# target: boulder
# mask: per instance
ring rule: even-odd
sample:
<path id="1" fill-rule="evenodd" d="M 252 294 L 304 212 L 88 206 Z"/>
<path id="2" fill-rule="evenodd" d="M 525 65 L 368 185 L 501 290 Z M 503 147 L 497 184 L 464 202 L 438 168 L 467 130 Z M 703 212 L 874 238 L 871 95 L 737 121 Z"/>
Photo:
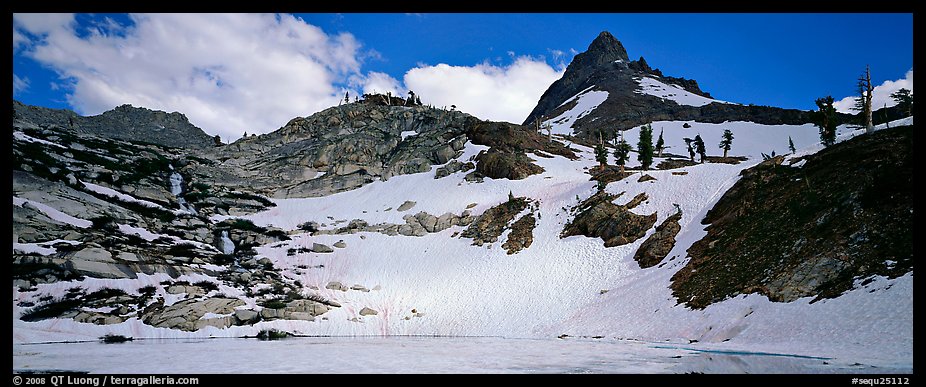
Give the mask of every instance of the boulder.
<path id="1" fill-rule="evenodd" d="M 365 316 L 376 315 L 379 313 L 375 310 L 367 307 L 365 307 L 361 309 L 359 313 L 361 316 Z"/>
<path id="2" fill-rule="evenodd" d="M 245 309 L 239 309 L 234 312 L 234 316 L 238 323 L 242 325 L 257 323 L 260 319 L 260 313 L 253 310 Z"/>
<path id="3" fill-rule="evenodd" d="M 326 245 L 318 243 L 313 243 L 311 250 L 316 253 L 331 253 L 335 251 L 330 247 Z"/>
<path id="4" fill-rule="evenodd" d="M 406 211 L 412 208 L 416 205 L 416 202 L 412 201 L 406 201 L 400 205 L 397 209 L 397 211 L 402 212 Z"/>
<path id="5" fill-rule="evenodd" d="M 339 282 L 335 281 L 331 281 L 326 285 L 326 289 L 338 290 L 347 292 L 348 288 L 346 286 Z"/>
<path id="6" fill-rule="evenodd" d="M 363 292 L 369 292 L 370 290 L 363 286 L 358 284 L 356 284 L 350 287 L 352 288 L 349 289 Z"/>
<path id="7" fill-rule="evenodd" d="M 205 300 L 187 299 L 161 309 L 156 308 L 145 313 L 142 317 L 142 322 L 155 327 L 195 331 L 206 326 L 211 326 L 223 328 L 233 325 L 236 321 L 234 316 L 223 317 L 200 320 L 207 313 L 223 315 L 235 313 L 236 307 L 245 305 L 244 301 L 234 298 L 210 298 Z"/>

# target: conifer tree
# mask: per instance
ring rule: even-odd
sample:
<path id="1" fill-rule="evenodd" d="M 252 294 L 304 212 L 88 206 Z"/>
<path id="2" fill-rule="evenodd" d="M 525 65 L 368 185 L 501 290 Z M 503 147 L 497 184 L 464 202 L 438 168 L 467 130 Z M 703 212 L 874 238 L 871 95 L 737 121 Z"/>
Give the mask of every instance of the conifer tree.
<path id="1" fill-rule="evenodd" d="M 696 152 L 700 155 L 700 163 L 704 163 L 706 155 L 706 151 L 704 142 L 700 135 L 696 135 L 696 136 L 694 140 L 694 144 Z"/>
<path id="2" fill-rule="evenodd" d="M 913 95 L 911 91 L 905 88 L 901 88 L 889 96 L 894 99 L 897 104 L 898 108 L 908 116 L 912 115 L 913 103 Z"/>
<path id="3" fill-rule="evenodd" d="M 655 145 L 655 148 L 657 153 L 657 157 L 662 157 L 662 153 L 665 148 L 665 143 L 663 137 L 663 131 L 661 128 L 660 134 Z"/>
<path id="4" fill-rule="evenodd" d="M 790 150 L 792 154 L 796 152 L 796 150 L 795 146 L 791 137 L 789 135 L 789 150 Z"/>
<path id="5" fill-rule="evenodd" d="M 616 146 L 614 153 L 617 165 L 620 167 L 620 172 L 624 173 L 625 164 L 629 159 L 629 154 L 632 149 L 631 145 L 624 140 L 622 135 L 619 141 Z"/>
<path id="6" fill-rule="evenodd" d="M 835 144 L 835 135 L 837 123 L 836 120 L 836 111 L 833 105 L 834 101 L 832 96 L 825 97 L 816 99 L 815 102 L 819 110 L 813 113 L 814 123 L 819 129 L 821 143 L 825 146 L 829 146 Z"/>
<path id="7" fill-rule="evenodd" d="M 695 152 L 692 146 L 693 140 L 692 138 L 686 138 L 688 137 L 684 138 L 683 139 L 686 144 L 690 157 L 690 161 L 693 162 L 694 160 Z"/>
<path id="8" fill-rule="evenodd" d="M 599 131 L 599 141 L 595 148 L 595 155 L 596 161 L 598 161 L 600 166 L 603 168 L 607 165 L 607 150 L 606 150 L 601 137 L 601 133 Z"/>
<path id="9" fill-rule="evenodd" d="M 648 170 L 653 161 L 654 149 L 652 141 L 652 128 L 650 124 L 648 124 L 641 127 L 639 139 L 637 146 L 638 155 L 637 158 L 641 162 L 643 170 Z"/>
<path id="10" fill-rule="evenodd" d="M 722 135 L 722 140 L 718 146 L 724 151 L 723 156 L 726 159 L 728 152 L 731 147 L 733 139 L 733 133 L 729 129 L 725 129 Z"/>

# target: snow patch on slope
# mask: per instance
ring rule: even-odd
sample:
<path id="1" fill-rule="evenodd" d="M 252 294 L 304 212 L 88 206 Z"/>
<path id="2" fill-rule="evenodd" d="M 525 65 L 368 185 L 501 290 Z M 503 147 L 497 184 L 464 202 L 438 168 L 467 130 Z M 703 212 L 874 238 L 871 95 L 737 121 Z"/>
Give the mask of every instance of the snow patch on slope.
<path id="1" fill-rule="evenodd" d="M 689 92 L 680 86 L 673 84 L 669 85 L 653 78 L 647 77 L 643 77 L 639 79 L 639 89 L 635 91 L 636 93 L 650 95 L 673 101 L 680 105 L 684 105 L 698 107 L 716 102 L 729 104 L 731 102 L 722 101 L 709 98 Z"/>
<path id="2" fill-rule="evenodd" d="M 573 135 L 573 130 L 572 125 L 579 119 L 589 114 L 608 98 L 608 92 L 604 91 L 589 91 L 595 86 L 591 86 L 564 102 L 560 107 L 577 99 L 576 105 L 571 109 L 554 118 L 544 121 L 542 125 L 551 125 L 553 134 L 569 135 Z"/>
<path id="3" fill-rule="evenodd" d="M 163 209 L 163 207 L 155 203 L 148 201 L 139 199 L 124 193 L 114 190 L 114 189 L 82 181 L 85 187 L 91 191 L 127 202 L 137 203 L 150 208 Z"/>
<path id="4" fill-rule="evenodd" d="M 80 228 L 86 228 L 92 225 L 91 221 L 74 217 L 45 204 L 30 200 L 13 196 L 13 205 L 23 207 L 27 204 L 43 213 L 50 218 L 54 220 Z"/>

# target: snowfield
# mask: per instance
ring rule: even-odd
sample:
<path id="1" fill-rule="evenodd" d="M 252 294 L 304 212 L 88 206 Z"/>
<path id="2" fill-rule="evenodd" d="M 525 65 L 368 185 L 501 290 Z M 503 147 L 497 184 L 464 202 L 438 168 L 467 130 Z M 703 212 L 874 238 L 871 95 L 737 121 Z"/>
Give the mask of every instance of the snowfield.
<path id="1" fill-rule="evenodd" d="M 560 107 L 577 99 L 576 105 L 569 110 L 552 119 L 544 121 L 542 125 L 550 125 L 553 134 L 568 135 L 573 135 L 573 130 L 572 125 L 579 119 L 589 114 L 593 111 L 602 103 L 606 100 L 609 94 L 607 91 L 590 91 L 595 86 L 591 86 L 564 102 Z"/>
<path id="2" fill-rule="evenodd" d="M 637 93 L 655 96 L 663 99 L 673 101 L 679 105 L 684 105 L 698 107 L 716 102 L 729 104 L 730 102 L 723 101 L 709 98 L 689 92 L 680 86 L 673 84 L 667 84 L 650 77 L 641 77 L 639 80 L 640 89 L 634 91 Z"/>
<path id="3" fill-rule="evenodd" d="M 286 276 L 319 288 L 317 293 L 342 305 L 312 321 L 263 321 L 252 327 L 208 328 L 192 333 L 150 327 L 135 319 L 109 326 L 76 323 L 71 320 L 51 320 L 29 323 L 19 320 L 18 289 L 13 290 L 13 338 L 16 343 L 81 339 L 92 340 L 107 333 L 154 338 L 244 336 L 272 327 L 306 335 L 386 336 L 401 335 L 495 336 L 510 338 L 550 338 L 562 334 L 653 341 L 698 348 L 761 351 L 833 358 L 842 361 L 912 369 L 913 324 L 912 303 L 913 278 L 911 274 L 892 280 L 881 278 L 837 298 L 809 304 L 809 297 L 790 303 L 774 303 L 759 295 L 738 296 L 696 311 L 678 304 L 669 288 L 671 276 L 687 262 L 686 249 L 706 234 L 699 220 L 738 179 L 741 171 L 760 162 L 762 153 L 786 154 L 789 135 L 802 155 L 819 151 L 817 128 L 811 125 L 762 125 L 746 122 L 710 124 L 692 122 L 687 130 L 681 121 L 653 122 L 654 142 L 661 129 L 670 152 L 688 157 L 682 138 L 701 134 L 712 156 L 723 154 L 717 146 L 724 128 L 735 132 L 730 156 L 748 155 L 749 159 L 737 165 L 701 164 L 679 169 L 688 175 L 674 175 L 669 171 L 647 171 L 657 180 L 639 183 L 637 174 L 607 186 L 608 193 L 624 193 L 616 202 L 622 204 L 644 191 L 650 198 L 632 211 L 639 214 L 657 213 L 657 225 L 674 212 L 676 203 L 683 211 L 677 243 L 663 264 L 642 270 L 631 256 L 653 230 L 634 243 L 606 249 L 601 240 L 578 236 L 562 239 L 558 236 L 572 216 L 569 210 L 596 191 L 585 170 L 596 165 L 592 150 L 575 144 L 580 160 L 573 161 L 557 156 L 549 159 L 529 155 L 546 172 L 517 181 L 486 179 L 484 183 L 466 183 L 463 171 L 434 180 L 436 166 L 429 172 L 395 177 L 327 197 L 273 200 L 278 206 L 246 217 L 256 224 L 294 230 L 303 222 L 314 220 L 330 230 L 356 218 L 370 223 L 404 223 L 401 217 L 423 211 L 438 216 L 448 211 L 458 215 L 471 203 L 477 204 L 469 210 L 476 215 L 507 200 L 509 192 L 540 202 L 532 246 L 510 256 L 501 247 L 506 237 L 482 247 L 472 246 L 472 240 L 452 236 L 465 228 L 458 226 L 421 237 L 391 236 L 375 233 L 312 236 L 294 231 L 293 240 L 256 248 L 259 254 L 270 259 Z M 577 96 L 579 103 L 563 116 L 569 119 L 554 125 L 554 133 L 571 133 L 570 123 L 608 98 L 606 92 L 587 91 Z M 136 280 L 84 279 L 80 286 L 121 288 L 130 291 L 168 279 L 166 275 L 141 276 Z M 321 243 L 331 246 L 340 240 L 347 245 L 328 254 L 298 253 L 290 257 L 286 250 Z M 72 282 L 38 285 L 43 292 L 63 292 L 76 284 Z M 338 281 L 349 287 L 359 284 L 371 291 L 325 289 L 328 281 Z M 635 148 L 640 128 L 633 128 L 624 135 Z M 467 144 L 464 161 L 486 147 Z M 189 281 L 216 280 L 208 275 L 182 276 Z M 840 141 L 859 133 L 840 127 Z M 379 311 L 376 316 L 359 316 L 364 306 Z M 417 204 L 403 213 L 396 209 L 407 200 Z M 224 285 L 218 290 L 230 295 L 239 294 Z M 45 248 L 14 245 L 14 249 Z M 638 165 L 635 153 L 629 166 Z M 26 201 L 14 197 L 14 206 Z"/>

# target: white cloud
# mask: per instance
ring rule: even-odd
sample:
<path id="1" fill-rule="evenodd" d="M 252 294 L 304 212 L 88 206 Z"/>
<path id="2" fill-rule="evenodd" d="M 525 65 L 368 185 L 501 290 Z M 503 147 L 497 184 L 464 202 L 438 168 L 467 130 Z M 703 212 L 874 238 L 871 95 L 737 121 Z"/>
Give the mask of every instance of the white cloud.
<path id="1" fill-rule="evenodd" d="M 291 15 L 257 14 L 130 14 L 133 24 L 123 27 L 108 18 L 80 26 L 71 14 L 15 14 L 14 19 L 14 47 L 21 45 L 23 54 L 56 71 L 61 79 L 55 84 L 66 90 L 68 103 L 78 112 L 85 115 L 97 114 L 126 103 L 153 109 L 182 112 L 195 124 L 210 134 L 220 134 L 226 141 L 236 139 L 243 133 L 265 133 L 278 128 L 296 116 L 305 116 L 338 104 L 346 92 L 389 92 L 402 97 L 408 89 L 414 90 L 424 102 L 436 106 L 455 106 L 480 118 L 520 123 L 524 119 L 550 84 L 562 76 L 563 69 L 554 69 L 543 60 L 511 53 L 512 64 L 501 66 L 486 62 L 472 66 L 429 65 L 421 64 L 405 73 L 401 81 L 381 72 L 361 72 L 363 60 L 383 60 L 378 51 L 366 49 L 349 33 L 330 34 Z"/>
<path id="2" fill-rule="evenodd" d="M 72 26 L 74 22 L 74 15 L 67 13 L 18 13 L 14 15 L 14 27 L 19 27 L 34 35 L 43 35 L 58 30 L 63 27 Z"/>
<path id="3" fill-rule="evenodd" d="M 29 88 L 29 82 L 30 84 L 28 77 L 23 77 L 21 78 L 15 74 L 13 74 L 13 80 L 12 84 L 13 90 L 13 95 L 15 95 Z"/>
<path id="4" fill-rule="evenodd" d="M 398 80 L 385 73 L 377 72 L 369 72 L 365 77 L 357 77 L 352 80 L 352 86 L 360 87 L 364 94 L 369 94 L 376 93 L 385 94 L 389 92 L 396 96 L 403 96 L 403 89 Z"/>
<path id="5" fill-rule="evenodd" d="M 453 66 L 442 64 L 432 66 L 422 65 L 408 71 L 404 77 L 405 86 L 421 97 L 423 103 L 440 107 L 456 105 L 458 109 L 483 119 L 521 123 L 535 106 L 540 97 L 550 84 L 561 77 L 564 72 L 555 70 L 544 61 L 521 55 L 509 66 L 496 66 L 485 62 L 474 66 Z"/>
<path id="6" fill-rule="evenodd" d="M 913 68 L 906 73 L 905 78 L 894 81 L 886 81 L 880 85 L 874 87 L 872 94 L 872 106 L 874 110 L 882 108 L 886 105 L 889 107 L 897 104 L 889 95 L 902 88 L 913 91 Z M 853 114 L 858 112 L 851 110 L 855 103 L 855 96 L 849 96 L 835 102 L 834 107 L 840 112 Z"/>
<path id="7" fill-rule="evenodd" d="M 28 15 L 16 14 L 13 25 L 36 39 L 26 49 L 25 54 L 52 68 L 68 82 L 68 101 L 80 114 L 97 114 L 125 103 L 161 110 L 184 112 L 194 124 L 213 134 L 219 134 L 226 140 L 238 138 L 243 132 L 264 133 L 277 129 L 293 117 L 307 115 L 336 104 L 346 90 L 336 85 L 360 74 L 360 45 L 351 34 L 328 35 L 319 28 L 290 15 L 256 14 L 163 14 L 129 15 L 135 24 L 117 34 L 106 34 L 99 28 L 90 28 L 87 36 L 79 37 L 72 15 Z"/>

